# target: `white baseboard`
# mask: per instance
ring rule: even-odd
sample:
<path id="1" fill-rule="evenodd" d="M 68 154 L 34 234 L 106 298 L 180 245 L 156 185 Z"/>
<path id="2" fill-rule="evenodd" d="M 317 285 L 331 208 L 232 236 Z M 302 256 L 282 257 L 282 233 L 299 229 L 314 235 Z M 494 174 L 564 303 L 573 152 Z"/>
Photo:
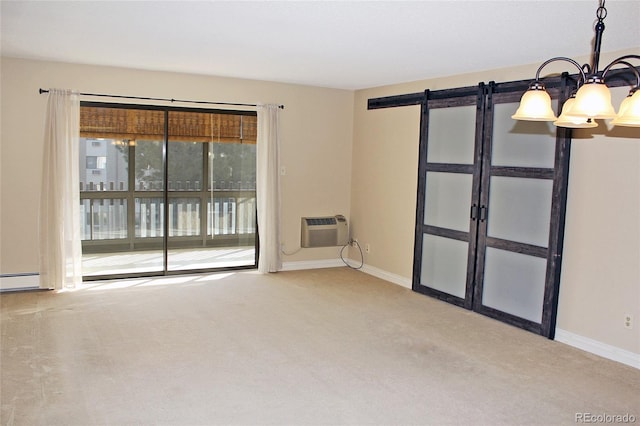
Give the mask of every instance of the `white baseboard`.
<path id="1" fill-rule="evenodd" d="M 287 262 L 283 263 L 282 271 L 313 269 L 341 267 L 346 267 L 345 263 L 340 259 L 324 259 L 322 260 Z M 375 267 L 364 264 L 360 270 L 368 274 L 392 283 L 411 289 L 412 287 L 412 280 L 396 274 L 393 274 Z M 346 259 L 349 263 L 349 265 L 358 266 L 361 262 L 351 259 Z"/>
<path id="2" fill-rule="evenodd" d="M 346 265 L 339 259 L 323 259 L 321 260 L 300 261 L 290 262 L 284 262 L 281 271 L 291 271 L 295 270 L 316 269 L 341 267 Z"/>
<path id="3" fill-rule="evenodd" d="M 0 275 L 0 291 L 7 291 L 30 290 L 39 288 L 39 278 L 40 278 L 38 273 L 24 273 L 20 274 L 10 274 Z"/>
<path id="4" fill-rule="evenodd" d="M 556 329 L 554 340 L 611 360 L 625 364 L 635 368 L 640 369 L 640 354 L 629 351 L 613 346 L 585 337 L 560 329 Z"/>
<path id="5" fill-rule="evenodd" d="M 391 273 L 369 265 L 364 264 L 362 271 L 366 273 L 376 277 L 404 287 L 410 289 L 412 288 L 412 280 L 408 278 L 395 274 Z"/>

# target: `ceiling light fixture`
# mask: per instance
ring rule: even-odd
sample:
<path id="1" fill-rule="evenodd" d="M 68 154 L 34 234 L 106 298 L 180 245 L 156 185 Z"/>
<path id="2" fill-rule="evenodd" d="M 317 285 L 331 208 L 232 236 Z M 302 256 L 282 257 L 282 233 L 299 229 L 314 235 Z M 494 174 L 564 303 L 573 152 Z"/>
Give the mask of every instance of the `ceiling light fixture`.
<path id="1" fill-rule="evenodd" d="M 595 119 L 613 119 L 612 124 L 618 126 L 640 127 L 640 74 L 637 69 L 625 60 L 632 59 L 640 59 L 640 55 L 625 55 L 614 60 L 601 71 L 598 70 L 601 42 L 605 27 L 604 22 L 607 12 L 605 5 L 605 0 L 600 0 L 599 6 L 596 12 L 597 22 L 595 26 L 595 37 L 591 64 L 581 65 L 572 59 L 564 57 L 554 57 L 544 62 L 537 70 L 535 80 L 530 85 L 528 90 L 522 96 L 519 107 L 512 118 L 517 120 L 536 121 L 553 121 L 556 126 L 574 128 L 588 128 L 597 126 Z M 560 117 L 556 117 L 551 107 L 551 98 L 540 79 L 541 70 L 550 63 L 557 61 L 566 61 L 577 67 L 580 72 L 577 91 L 564 103 Z M 617 114 L 611 102 L 611 93 L 605 82 L 606 75 L 616 65 L 623 65 L 631 69 L 636 78 L 636 84 L 622 103 Z"/>

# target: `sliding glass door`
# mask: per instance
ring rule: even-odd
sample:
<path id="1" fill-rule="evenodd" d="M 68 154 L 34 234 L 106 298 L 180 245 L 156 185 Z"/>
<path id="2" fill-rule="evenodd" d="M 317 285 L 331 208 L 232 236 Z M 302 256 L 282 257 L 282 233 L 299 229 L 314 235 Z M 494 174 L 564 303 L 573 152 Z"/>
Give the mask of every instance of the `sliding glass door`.
<path id="1" fill-rule="evenodd" d="M 255 265 L 256 206 L 255 202 L 256 168 L 256 116 L 249 116 L 191 111 L 169 111 L 169 134 L 167 164 L 168 188 L 168 247 L 167 268 L 171 271 L 177 270 L 243 266 Z"/>
<path id="2" fill-rule="evenodd" d="M 255 167 L 256 117 L 252 113 L 98 104 L 81 104 L 81 185 L 80 189 L 83 237 L 83 273 L 86 278 L 167 274 L 183 271 L 207 271 L 243 267 L 256 267 Z"/>

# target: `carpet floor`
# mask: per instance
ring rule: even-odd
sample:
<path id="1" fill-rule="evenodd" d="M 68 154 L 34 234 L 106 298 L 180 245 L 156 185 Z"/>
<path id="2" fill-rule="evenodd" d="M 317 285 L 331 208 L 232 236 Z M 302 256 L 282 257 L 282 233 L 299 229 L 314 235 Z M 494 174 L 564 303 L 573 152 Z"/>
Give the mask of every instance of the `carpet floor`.
<path id="1" fill-rule="evenodd" d="M 1 425 L 454 425 L 526 425 L 575 424 L 587 419 L 623 419 L 640 421 L 640 370 L 575 349 L 345 267 L 263 275 L 254 271 L 88 283 L 75 291 L 6 293 L 1 295 Z"/>

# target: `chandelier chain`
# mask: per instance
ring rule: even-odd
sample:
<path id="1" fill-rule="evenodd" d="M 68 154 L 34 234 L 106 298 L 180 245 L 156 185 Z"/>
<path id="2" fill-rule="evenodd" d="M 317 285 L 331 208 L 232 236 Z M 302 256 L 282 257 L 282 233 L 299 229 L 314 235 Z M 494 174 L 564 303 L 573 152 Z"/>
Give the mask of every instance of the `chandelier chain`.
<path id="1" fill-rule="evenodd" d="M 605 7 L 605 0 L 602 0 L 601 3 L 596 12 L 596 17 L 597 17 L 599 21 L 603 21 L 606 18 L 607 14 L 607 10 Z"/>

